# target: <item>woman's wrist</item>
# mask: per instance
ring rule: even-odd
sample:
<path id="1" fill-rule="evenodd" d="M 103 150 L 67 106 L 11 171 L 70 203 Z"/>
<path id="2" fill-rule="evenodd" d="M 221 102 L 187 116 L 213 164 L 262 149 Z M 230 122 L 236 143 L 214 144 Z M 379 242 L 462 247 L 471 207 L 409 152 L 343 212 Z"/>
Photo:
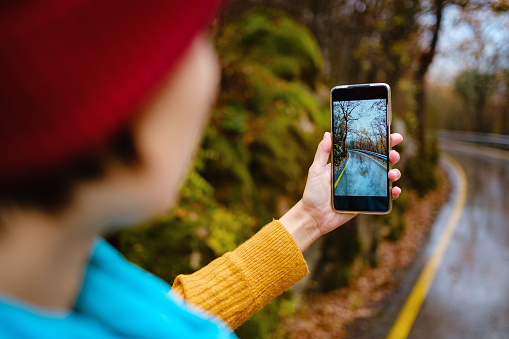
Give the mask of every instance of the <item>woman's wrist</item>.
<path id="1" fill-rule="evenodd" d="M 317 239 L 322 235 L 316 221 L 311 214 L 306 211 L 301 200 L 279 219 L 279 221 L 287 230 L 293 238 L 300 250 L 303 251 Z"/>

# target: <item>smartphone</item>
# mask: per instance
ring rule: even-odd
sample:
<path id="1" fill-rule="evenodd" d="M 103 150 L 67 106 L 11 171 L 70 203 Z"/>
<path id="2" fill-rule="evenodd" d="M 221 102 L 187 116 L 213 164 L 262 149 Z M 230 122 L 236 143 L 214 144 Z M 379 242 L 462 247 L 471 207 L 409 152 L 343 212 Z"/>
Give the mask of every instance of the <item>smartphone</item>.
<path id="1" fill-rule="evenodd" d="M 390 195 L 391 183 L 387 176 L 391 166 L 388 158 L 390 147 L 391 100 L 389 84 L 381 83 L 338 86 L 331 89 L 331 123 L 333 143 L 332 160 L 332 194 L 331 203 L 334 211 L 368 214 L 388 214 L 392 208 L 392 200 Z"/>

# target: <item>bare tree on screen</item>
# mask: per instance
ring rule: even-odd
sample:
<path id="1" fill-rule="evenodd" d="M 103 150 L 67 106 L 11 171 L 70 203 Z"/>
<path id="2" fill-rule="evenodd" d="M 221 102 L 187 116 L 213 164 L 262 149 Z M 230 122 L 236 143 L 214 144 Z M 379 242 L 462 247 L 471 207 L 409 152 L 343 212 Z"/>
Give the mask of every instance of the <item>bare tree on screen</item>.
<path id="1" fill-rule="evenodd" d="M 363 101 L 340 101 L 334 103 L 333 112 L 334 118 L 337 123 L 334 124 L 335 129 L 334 133 L 335 137 L 334 143 L 340 146 L 339 154 L 342 159 L 347 156 L 346 146 L 346 142 L 348 135 L 348 133 L 352 131 L 352 122 L 356 121 L 364 116 L 365 112 L 360 107 Z"/>
<path id="2" fill-rule="evenodd" d="M 371 122 L 371 127 L 376 140 L 377 153 L 383 154 L 387 154 L 387 121 L 386 123 L 387 116 L 386 99 L 381 99 L 376 101 L 375 101 L 371 107 L 371 110 L 375 110 L 376 112 L 375 116 Z"/>

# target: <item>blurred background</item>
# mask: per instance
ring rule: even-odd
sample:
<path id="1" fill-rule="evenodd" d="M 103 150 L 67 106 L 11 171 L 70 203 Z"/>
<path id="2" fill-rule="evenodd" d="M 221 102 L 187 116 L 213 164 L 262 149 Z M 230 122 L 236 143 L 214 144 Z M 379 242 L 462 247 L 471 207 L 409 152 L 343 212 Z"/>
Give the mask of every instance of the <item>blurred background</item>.
<path id="1" fill-rule="evenodd" d="M 393 121 L 392 130 L 404 134 L 405 142 L 397 148 L 403 159 L 397 166 L 404 176 L 399 184 L 404 193 L 395 203 L 393 212 L 386 217 L 361 216 L 318 241 L 305 253 L 312 273 L 292 290 L 275 300 L 236 331 L 241 338 L 291 337 L 291 320 L 297 313 L 301 315 L 311 297 L 352 285 L 353 280 L 371 268 L 382 267 L 387 258 L 380 249 L 381 243 L 395 243 L 402 238 L 410 224 L 424 228 L 432 222 L 433 212 L 448 199 L 447 177 L 439 168 L 439 130 L 501 134 L 509 134 L 509 3 L 505 1 L 429 0 L 230 0 L 213 24 L 210 33 L 220 57 L 222 70 L 221 91 L 192 169 L 182 189 L 179 203 L 165 216 L 146 224 L 112 235 L 110 239 L 128 259 L 172 283 L 177 275 L 196 271 L 218 256 L 237 247 L 273 218 L 278 218 L 301 198 L 309 166 L 324 131 L 330 131 L 329 95 L 331 86 L 373 82 L 386 82 L 392 87 Z M 338 336 L 349 336 L 341 321 L 336 324 Z M 346 297 L 346 307 L 356 310 L 356 298 Z M 431 204 L 428 210 L 419 214 L 419 209 Z"/>

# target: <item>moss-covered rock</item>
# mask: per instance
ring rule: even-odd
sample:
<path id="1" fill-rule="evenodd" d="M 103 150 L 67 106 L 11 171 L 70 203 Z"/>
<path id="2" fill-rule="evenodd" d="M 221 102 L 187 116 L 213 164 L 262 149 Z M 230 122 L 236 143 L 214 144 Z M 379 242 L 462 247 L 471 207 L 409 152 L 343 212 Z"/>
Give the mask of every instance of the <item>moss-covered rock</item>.
<path id="1" fill-rule="evenodd" d="M 313 88 L 319 83 L 323 61 L 319 46 L 316 40 L 306 27 L 300 25 L 283 12 L 274 10 L 255 10 L 244 15 L 239 21 L 227 26 L 222 30 L 226 33 L 220 37 L 218 46 L 221 51 L 233 45 L 239 54 L 246 55 L 254 62 L 262 65 L 276 76 L 288 81 L 299 81 Z"/>

